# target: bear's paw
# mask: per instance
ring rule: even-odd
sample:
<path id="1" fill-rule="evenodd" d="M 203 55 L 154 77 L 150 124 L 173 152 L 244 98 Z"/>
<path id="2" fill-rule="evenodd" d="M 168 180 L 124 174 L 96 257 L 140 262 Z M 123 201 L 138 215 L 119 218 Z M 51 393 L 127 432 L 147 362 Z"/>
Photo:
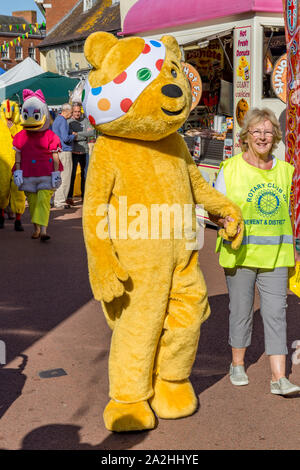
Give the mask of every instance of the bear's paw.
<path id="1" fill-rule="evenodd" d="M 168 419 L 172 419 L 181 418 L 193 414 L 196 410 L 198 406 L 198 400 L 194 392 L 192 385 L 188 379 L 180 381 L 168 381 L 164 380 L 157 375 L 154 380 L 154 394 L 149 401 L 150 404 L 155 413 L 159 418 Z"/>
<path id="2" fill-rule="evenodd" d="M 117 432 L 136 431 L 151 429 L 155 428 L 155 417 L 147 401 L 143 401 L 129 404 L 125 403 L 120 403 L 113 400 L 110 400 L 105 409 L 103 415 L 105 425 L 108 430 Z"/>

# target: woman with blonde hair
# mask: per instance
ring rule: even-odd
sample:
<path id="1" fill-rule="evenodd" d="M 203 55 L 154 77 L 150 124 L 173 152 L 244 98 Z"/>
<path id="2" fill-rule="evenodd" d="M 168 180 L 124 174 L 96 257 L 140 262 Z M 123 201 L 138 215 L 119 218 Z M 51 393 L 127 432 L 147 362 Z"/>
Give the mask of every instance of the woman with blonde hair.
<path id="1" fill-rule="evenodd" d="M 248 377 L 245 371 L 244 360 L 247 347 L 251 344 L 254 294 L 256 284 L 260 295 L 260 309 L 264 327 L 265 352 L 269 357 L 272 376 L 270 386 L 271 393 L 279 395 L 289 395 L 300 392 L 300 387 L 291 383 L 286 377 L 286 304 L 288 267 L 295 265 L 292 227 L 289 211 L 290 192 L 294 168 L 288 163 L 275 157 L 273 152 L 281 138 L 280 125 L 274 113 L 268 108 L 261 109 L 255 108 L 247 112 L 240 134 L 241 153 L 223 162 L 216 181 L 216 189 L 225 194 L 241 208 L 245 226 L 243 241 L 238 251 L 234 252 L 230 246 L 230 242 L 222 241 L 218 236 L 217 249 L 220 253 L 219 261 L 225 272 L 230 302 L 229 331 L 229 343 L 232 348 L 232 361 L 229 372 L 231 383 L 237 386 L 248 385 Z M 211 220 L 223 227 L 228 221 L 210 216 Z"/>

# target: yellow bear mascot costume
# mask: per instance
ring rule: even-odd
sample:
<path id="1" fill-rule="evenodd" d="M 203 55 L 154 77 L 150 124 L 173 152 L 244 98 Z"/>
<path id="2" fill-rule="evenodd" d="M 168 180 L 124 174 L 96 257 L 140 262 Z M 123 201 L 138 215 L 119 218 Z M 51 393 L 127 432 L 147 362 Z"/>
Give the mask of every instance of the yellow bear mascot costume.
<path id="1" fill-rule="evenodd" d="M 0 112 L 0 228 L 4 228 L 4 209 L 10 204 L 12 211 L 16 214 L 15 227 L 15 231 L 24 231 L 21 222 L 21 216 L 25 210 L 25 195 L 23 191 L 19 191 L 14 182 L 12 176 L 12 168 L 15 162 L 15 152 L 12 145 L 13 137 L 24 128 L 20 125 L 20 117 L 19 106 L 15 101 L 5 100 L 1 103 Z"/>
<path id="2" fill-rule="evenodd" d="M 195 230 L 195 203 L 202 204 L 210 213 L 233 218 L 222 236 L 232 240 L 233 249 L 239 247 L 243 230 L 236 236 L 238 225 L 243 226 L 240 210 L 205 181 L 193 161 L 184 140 L 176 131 L 188 119 L 191 103 L 190 87 L 181 67 L 181 53 L 176 40 L 170 36 L 163 36 L 160 41 L 132 37 L 119 40 L 109 33 L 97 32 L 87 38 L 84 50 L 87 59 L 93 67 L 86 82 L 83 98 L 83 107 L 91 123 L 103 134 L 97 139 L 89 165 L 83 211 L 83 227 L 88 260 L 90 282 L 95 299 L 101 301 L 108 324 L 113 329 L 109 362 L 110 400 L 103 413 L 106 429 L 118 432 L 151 429 L 155 426 L 155 416 L 170 419 L 188 416 L 196 410 L 198 402 L 189 378 L 197 350 L 201 324 L 210 314 L 205 282 L 198 264 L 198 252 L 190 243 Z M 157 228 L 155 210 L 169 208 L 169 220 Z M 190 207 L 192 211 L 191 226 L 183 217 Z"/>

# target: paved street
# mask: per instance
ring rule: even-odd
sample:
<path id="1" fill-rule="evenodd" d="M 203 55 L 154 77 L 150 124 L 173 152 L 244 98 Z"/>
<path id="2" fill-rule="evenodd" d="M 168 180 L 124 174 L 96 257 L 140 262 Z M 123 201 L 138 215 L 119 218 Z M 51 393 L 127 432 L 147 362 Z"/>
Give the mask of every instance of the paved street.
<path id="1" fill-rule="evenodd" d="M 0 231 L 1 262 L 0 339 L 6 343 L 7 364 L 0 369 L 0 449 L 127 449 L 182 449 L 298 449 L 300 445 L 300 398 L 285 398 L 269 394 L 270 374 L 268 360 L 264 354 L 261 315 L 255 314 L 253 342 L 247 353 L 247 364 L 250 383 L 247 387 L 233 388 L 227 374 L 230 362 L 230 350 L 227 343 L 228 325 L 228 299 L 224 277 L 214 250 L 216 231 L 210 227 L 205 230 L 205 246 L 200 252 L 200 263 L 207 282 L 212 314 L 202 328 L 199 347 L 191 379 L 199 399 L 199 409 L 193 416 L 179 420 L 160 420 L 154 431 L 118 434 L 109 433 L 104 427 L 102 413 L 108 399 L 107 363 L 110 340 L 110 331 L 105 322 L 99 303 L 93 300 L 88 280 L 86 258 L 81 225 L 81 205 L 73 209 L 61 211 L 51 210 L 49 233 L 52 237 L 48 245 L 30 238 L 32 231 L 27 208 L 24 217 L 25 232 L 19 234 L 13 230 L 13 221 L 6 221 L 6 228 Z M 300 364 L 291 366 L 292 343 L 300 338 L 300 299 L 293 295 L 288 295 L 288 370 L 292 382 L 300 384 Z M 41 379 L 39 372 L 62 368 L 66 375 Z M 258 313 L 257 299 L 255 308 Z"/>

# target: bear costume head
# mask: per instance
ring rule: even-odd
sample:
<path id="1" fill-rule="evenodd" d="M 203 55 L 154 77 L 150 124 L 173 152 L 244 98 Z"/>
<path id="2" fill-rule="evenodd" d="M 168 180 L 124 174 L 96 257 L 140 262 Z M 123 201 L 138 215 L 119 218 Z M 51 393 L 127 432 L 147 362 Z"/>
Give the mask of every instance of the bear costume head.
<path id="1" fill-rule="evenodd" d="M 7 99 L 5 99 L 1 104 L 0 112 L 1 118 L 6 124 L 7 120 L 11 121 L 15 124 L 19 124 L 20 120 L 20 115 L 19 106 L 17 102 Z"/>
<path id="2" fill-rule="evenodd" d="M 135 37 L 126 38 L 119 40 L 111 34 L 104 32 L 97 32 L 90 35 L 86 40 L 84 50 L 86 58 L 94 68 L 90 73 L 86 83 L 82 98 L 84 110 L 92 125 L 98 130 L 107 135 L 150 141 L 157 141 L 175 132 L 186 120 L 190 112 L 192 99 L 190 86 L 181 66 L 181 53 L 177 42 L 172 36 L 163 36 L 160 41 Z"/>

